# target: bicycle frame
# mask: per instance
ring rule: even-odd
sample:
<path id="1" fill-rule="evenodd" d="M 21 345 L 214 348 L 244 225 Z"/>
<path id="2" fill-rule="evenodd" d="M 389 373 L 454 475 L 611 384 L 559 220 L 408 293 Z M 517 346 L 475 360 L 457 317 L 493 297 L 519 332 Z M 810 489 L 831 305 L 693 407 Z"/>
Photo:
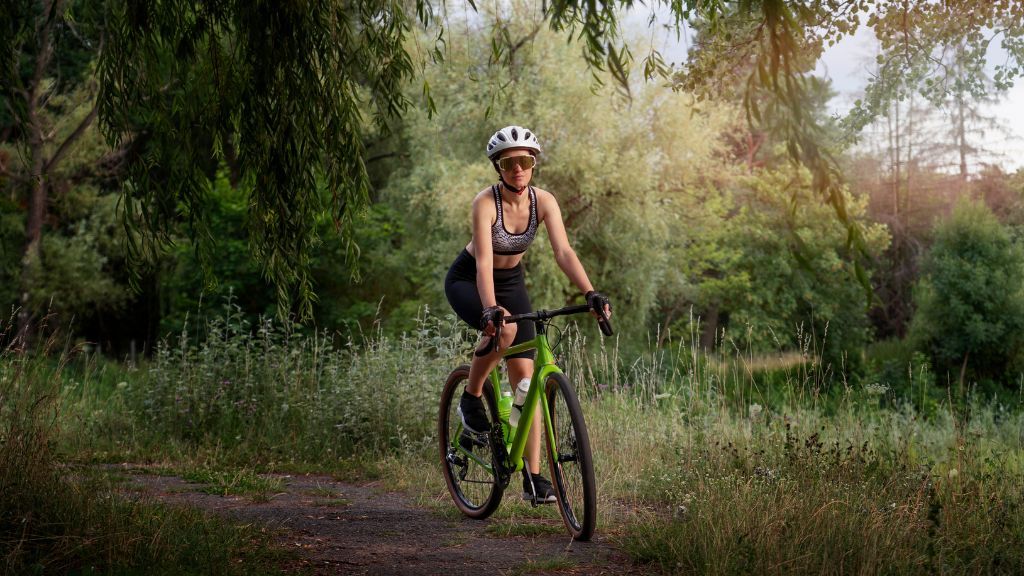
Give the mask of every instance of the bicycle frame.
<path id="1" fill-rule="evenodd" d="M 597 311 L 592 304 L 506 315 L 497 310 L 492 317 L 494 331 L 473 352 L 476 358 L 494 354 L 505 358 L 533 350 L 537 353 L 516 428 L 511 430 L 507 410 L 511 402 L 507 392 L 503 395 L 498 365 L 488 375 L 491 386 L 484 386 L 488 430 L 466 430 L 456 394 L 468 392 L 470 367 L 461 366 L 450 372 L 441 396 L 438 425 L 443 475 L 452 498 L 464 514 L 475 519 L 488 518 L 497 508 L 513 476 L 528 469 L 524 456 L 533 427 L 543 424 L 547 458 L 552 476 L 551 490 L 542 496 L 530 482 L 531 477 L 524 475 L 524 499 L 536 506 L 556 499 L 563 520 L 574 540 L 589 540 L 596 524 L 597 501 L 592 452 L 582 407 L 572 385 L 555 362 L 554 352 L 547 339 L 548 322 L 555 317 L 594 311 L 602 334 L 612 336 L 607 306 Z M 535 322 L 536 337 L 495 353 L 501 339 L 501 326 L 513 323 Z"/>
<path id="2" fill-rule="evenodd" d="M 471 451 L 453 443 L 458 452 L 471 459 L 497 477 L 506 485 L 512 473 L 520 471 L 524 468 L 523 454 L 534 414 L 539 403 L 549 445 L 556 460 L 559 456 L 555 449 L 555 441 L 549 406 L 542 390 L 542 384 L 551 374 L 562 374 L 561 370 L 555 363 L 553 353 L 546 336 L 547 321 L 556 316 L 580 313 L 589 310 L 588 305 L 577 305 L 554 310 L 542 310 L 508 317 L 507 321 L 523 322 L 532 320 L 536 328 L 536 338 L 513 346 L 504 351 L 503 358 L 530 350 L 538 350 L 529 389 L 515 433 L 510 440 L 507 433 L 508 421 L 502 421 L 502 450 L 495 449 L 503 458 L 499 465 L 502 470 L 497 470 Z M 497 365 L 489 376 L 495 395 L 500 398 L 500 376 Z M 605 317 L 602 332 L 611 336 L 611 325 Z"/>
<path id="3" fill-rule="evenodd" d="M 512 465 L 509 472 L 517 472 L 522 470 L 524 466 L 523 454 L 538 402 L 542 408 L 542 416 L 545 424 L 544 428 L 551 446 L 555 445 L 551 420 L 546 398 L 542 392 L 542 384 L 552 373 L 562 373 L 560 368 L 555 364 L 554 355 L 547 340 L 544 322 L 535 321 L 537 335 L 534 339 L 510 347 L 503 353 L 504 357 L 531 350 L 538 350 L 530 385 L 515 432 L 511 439 L 505 438 L 506 449 L 508 454 L 508 463 Z M 500 397 L 500 375 L 497 366 L 489 375 L 495 394 Z"/>

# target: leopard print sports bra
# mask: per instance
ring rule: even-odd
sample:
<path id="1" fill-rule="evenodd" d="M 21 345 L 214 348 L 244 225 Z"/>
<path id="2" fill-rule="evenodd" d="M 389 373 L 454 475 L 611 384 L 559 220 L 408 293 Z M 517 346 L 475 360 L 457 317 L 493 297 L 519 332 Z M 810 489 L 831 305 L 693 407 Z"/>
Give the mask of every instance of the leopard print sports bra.
<path id="1" fill-rule="evenodd" d="M 496 220 L 492 227 L 492 245 L 494 253 L 500 255 L 515 255 L 524 253 L 535 237 L 538 227 L 537 204 L 536 195 L 532 185 L 528 189 L 530 204 L 530 214 L 527 229 L 519 234 L 510 233 L 504 226 L 501 193 L 498 185 L 493 185 L 492 190 L 494 195 L 497 211 Z"/>

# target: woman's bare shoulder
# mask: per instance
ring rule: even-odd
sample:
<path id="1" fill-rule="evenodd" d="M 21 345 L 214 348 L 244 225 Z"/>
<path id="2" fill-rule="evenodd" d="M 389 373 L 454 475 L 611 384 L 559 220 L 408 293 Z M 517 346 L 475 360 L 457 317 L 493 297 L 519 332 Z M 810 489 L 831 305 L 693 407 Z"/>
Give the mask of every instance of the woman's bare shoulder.
<path id="1" fill-rule="evenodd" d="M 491 199 L 493 200 L 493 187 L 489 186 L 479 191 L 474 197 L 473 204 L 475 205 L 480 203 L 484 200 Z"/>
<path id="2" fill-rule="evenodd" d="M 538 204 L 542 210 L 549 207 L 553 207 L 557 208 L 558 204 L 556 197 L 551 193 L 543 189 L 534 186 L 534 189 Z"/>
<path id="3" fill-rule="evenodd" d="M 479 216 L 489 216 L 492 221 L 496 218 L 497 210 L 494 199 L 492 188 L 488 187 L 477 193 L 472 202 L 472 209 L 473 213 Z"/>

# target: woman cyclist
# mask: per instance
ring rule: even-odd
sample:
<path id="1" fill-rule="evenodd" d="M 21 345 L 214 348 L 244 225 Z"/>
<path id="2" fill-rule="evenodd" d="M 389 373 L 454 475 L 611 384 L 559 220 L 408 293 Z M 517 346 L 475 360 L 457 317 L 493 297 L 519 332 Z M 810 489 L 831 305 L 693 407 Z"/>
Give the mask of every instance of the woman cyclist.
<path id="1" fill-rule="evenodd" d="M 486 153 L 498 174 L 498 182 L 479 192 L 472 203 L 472 239 L 450 267 L 445 280 L 446 297 L 457 315 L 475 329 L 483 330 L 481 346 L 495 333 L 494 320 L 499 309 L 505 315 L 532 312 L 524 280 L 522 257 L 534 238 L 541 223 L 545 225 L 556 262 L 569 279 L 583 293 L 592 310 L 602 310 L 610 317 L 611 309 L 607 298 L 594 290 L 583 267 L 568 240 L 557 201 L 551 193 L 530 185 L 541 147 L 536 135 L 529 129 L 513 125 L 498 130 L 488 141 Z M 466 429 L 476 433 L 486 433 L 490 427 L 481 397 L 484 380 L 501 359 L 503 349 L 535 338 L 534 325 L 510 323 L 502 327 L 500 341 L 492 351 L 482 357 L 474 355 L 466 388 L 460 400 L 458 412 Z M 539 474 L 541 424 L 540 417 L 534 417 L 525 452 L 529 474 L 523 474 L 524 499 L 539 502 L 554 502 L 556 498 L 550 482 Z M 508 357 L 507 370 L 511 384 L 533 375 L 533 350 Z"/>

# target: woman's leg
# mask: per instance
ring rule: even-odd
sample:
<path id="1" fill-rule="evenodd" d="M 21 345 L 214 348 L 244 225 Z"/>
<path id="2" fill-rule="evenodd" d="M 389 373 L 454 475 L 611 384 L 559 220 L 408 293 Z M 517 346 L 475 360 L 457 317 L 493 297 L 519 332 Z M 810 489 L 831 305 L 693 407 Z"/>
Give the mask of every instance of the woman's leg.
<path id="1" fill-rule="evenodd" d="M 482 357 L 474 355 L 471 363 L 469 379 L 465 390 L 474 396 L 481 396 L 484 382 L 490 372 L 495 368 L 502 357 L 502 353 L 510 346 L 517 333 L 517 327 L 514 323 L 502 326 L 501 339 L 498 349 Z M 483 336 L 480 343 L 489 338 L 489 336 Z"/>
<path id="2" fill-rule="evenodd" d="M 540 446 L 542 423 L 542 415 L 539 401 L 538 403 L 533 418 L 524 453 L 531 474 L 538 474 L 540 470 Z M 522 378 L 531 378 L 534 370 L 534 360 L 530 358 L 509 358 L 507 363 L 510 385 L 515 387 Z"/>

